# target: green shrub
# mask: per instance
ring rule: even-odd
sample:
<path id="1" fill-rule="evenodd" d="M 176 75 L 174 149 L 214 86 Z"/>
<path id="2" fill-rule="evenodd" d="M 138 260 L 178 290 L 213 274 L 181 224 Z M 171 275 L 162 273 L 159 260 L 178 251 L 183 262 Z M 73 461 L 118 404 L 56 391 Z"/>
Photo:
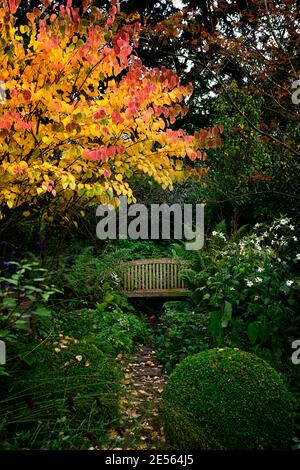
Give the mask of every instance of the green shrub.
<path id="1" fill-rule="evenodd" d="M 120 262 L 121 258 L 110 252 L 104 252 L 100 255 L 94 251 L 93 247 L 88 247 L 83 249 L 81 254 L 77 255 L 75 258 L 70 256 L 63 259 L 63 265 L 60 269 L 59 274 L 62 283 L 64 287 L 64 298 L 61 303 L 71 304 L 72 300 L 78 305 L 79 301 L 83 301 L 88 302 L 94 305 L 97 301 L 101 300 L 107 291 L 111 289 L 118 290 L 120 283 Z"/>
<path id="2" fill-rule="evenodd" d="M 122 353 L 129 353 L 134 350 L 138 343 L 146 342 L 150 340 L 151 333 L 144 320 L 139 318 L 137 315 L 129 313 L 125 313 L 117 307 L 106 311 L 104 304 L 98 304 L 96 310 L 98 317 L 98 328 L 95 334 L 95 343 L 103 350 L 109 353 L 115 354 Z"/>
<path id="3" fill-rule="evenodd" d="M 68 335 L 74 336 L 79 339 L 88 337 L 89 336 L 100 349 L 108 354 L 128 353 L 133 351 L 137 344 L 150 339 L 150 331 L 144 320 L 133 313 L 124 313 L 116 304 L 103 302 L 97 305 L 97 309 L 82 309 L 63 313 L 59 315 L 58 320 L 61 332 Z"/>
<path id="4" fill-rule="evenodd" d="M 175 365 L 181 360 L 188 355 L 195 354 L 209 347 L 209 339 L 207 335 L 207 316 L 202 312 L 199 313 L 193 304 L 187 301 L 173 301 L 164 304 L 164 311 L 160 319 L 160 327 L 157 333 L 156 342 L 158 349 L 158 354 L 157 358 L 165 367 L 168 372 L 172 370 Z"/>
<path id="5" fill-rule="evenodd" d="M 174 449 L 212 449 L 241 450 L 264 449 L 288 449 L 291 443 L 293 427 L 291 398 L 279 374 L 261 358 L 237 349 L 226 348 L 209 350 L 187 358 L 179 365 L 171 375 L 164 391 L 161 410 L 167 444 Z"/>
<path id="6" fill-rule="evenodd" d="M 6 391 L 0 401 L 0 420 L 2 427 L 0 434 L 1 448 L 58 449 L 83 449 L 89 447 L 92 443 L 98 445 L 105 442 L 106 430 L 118 420 L 120 384 L 121 377 L 118 365 L 110 359 L 93 344 L 60 335 L 57 341 L 39 344 L 29 352 L 23 351 L 23 361 L 19 365 L 19 370 L 15 372 L 14 380 L 7 379 L 3 387 Z"/>
<path id="7" fill-rule="evenodd" d="M 259 220 L 269 220 L 283 212 L 290 215 L 299 213 L 297 206 L 297 201 L 299 173 L 299 159 L 292 156 L 290 152 L 281 146 L 274 146 L 271 140 L 261 138 L 259 128 L 266 119 L 264 99 L 260 96 L 255 96 L 237 85 L 236 81 L 232 81 L 225 93 L 220 93 L 217 98 L 209 99 L 209 104 L 212 126 L 224 126 L 224 132 L 221 147 L 208 152 L 206 164 L 209 168 L 207 175 L 203 175 L 196 188 L 198 195 L 198 201 L 205 201 L 206 205 L 205 210 L 206 227 L 225 217 L 228 224 L 253 224 Z M 286 121 L 285 138 L 293 140 L 299 133 L 299 124 Z M 197 115 L 206 113 L 199 113 L 198 108 L 199 98 L 195 92 L 194 97 L 196 103 Z M 190 103 L 191 113 L 194 105 Z M 200 122 L 199 127 L 204 124 Z"/>
<path id="8" fill-rule="evenodd" d="M 16 346 L 24 341 L 30 335 L 34 337 L 43 335 L 48 326 L 52 316 L 52 310 L 49 305 L 49 300 L 54 294 L 61 293 L 49 280 L 49 272 L 40 265 L 39 261 L 32 256 L 28 256 L 28 259 L 24 259 L 20 262 L 12 261 L 1 263 L 0 280 L 0 340 L 4 340 L 7 346 Z M 0 367 L 0 376 L 5 373 L 5 367 Z"/>
<path id="9" fill-rule="evenodd" d="M 95 333 L 99 328 L 99 316 L 97 310 L 86 308 L 64 312 L 60 312 L 58 316 L 58 313 L 56 316 L 58 323 L 58 328 L 61 333 L 68 335 L 73 336 L 78 339 L 82 339 Z"/>
<path id="10" fill-rule="evenodd" d="M 275 220 L 271 226 L 258 224 L 251 233 L 242 237 L 239 241 L 234 237 L 228 240 L 225 234 L 219 230 L 213 231 L 206 248 L 199 255 L 203 266 L 186 272 L 184 276 L 193 290 L 191 297 L 195 304 L 195 310 L 202 312 L 209 317 L 209 331 L 214 347 L 238 347 L 263 357 L 275 367 L 280 367 L 289 359 L 291 340 L 299 338 L 300 328 L 298 309 L 300 299 L 299 254 L 297 250 L 298 237 L 295 235 L 296 227 L 288 217 Z"/>
<path id="11" fill-rule="evenodd" d="M 170 241 L 166 240 L 153 241 L 149 240 L 133 240 L 129 238 L 122 240 L 117 240 L 111 248 L 110 255 L 123 260 L 145 259 L 148 258 L 155 258 L 166 257 L 171 256 L 172 251 Z M 147 202 L 149 203 L 149 199 Z"/>

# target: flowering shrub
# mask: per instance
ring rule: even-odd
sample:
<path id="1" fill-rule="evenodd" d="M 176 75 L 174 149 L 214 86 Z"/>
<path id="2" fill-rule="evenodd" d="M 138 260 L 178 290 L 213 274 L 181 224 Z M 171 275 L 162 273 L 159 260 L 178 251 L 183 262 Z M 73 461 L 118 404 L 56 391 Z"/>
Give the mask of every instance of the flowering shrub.
<path id="1" fill-rule="evenodd" d="M 225 234 L 219 231 L 213 232 L 208 248 L 201 256 L 203 269 L 199 271 L 187 271 L 185 277 L 192 285 L 194 289 L 192 297 L 199 310 L 209 314 L 209 330 L 216 346 L 225 345 L 238 346 L 256 353 L 275 363 L 289 356 L 291 341 L 300 337 L 300 322 L 296 312 L 297 305 L 300 299 L 300 284 L 299 271 L 300 253 L 296 252 L 297 240 L 295 229 L 289 218 L 280 218 L 268 227 L 262 224 L 257 224 L 251 233 L 245 236 L 239 241 L 226 239 Z"/>

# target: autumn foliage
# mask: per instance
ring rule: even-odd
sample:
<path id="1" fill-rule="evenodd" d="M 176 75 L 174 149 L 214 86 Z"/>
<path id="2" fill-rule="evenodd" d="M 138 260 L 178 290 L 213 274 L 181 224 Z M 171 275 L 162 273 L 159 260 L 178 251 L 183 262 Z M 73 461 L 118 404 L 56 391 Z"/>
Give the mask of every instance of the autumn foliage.
<path id="1" fill-rule="evenodd" d="M 184 131 L 170 129 L 176 118 L 186 114 L 185 100 L 192 92 L 192 85 L 181 86 L 177 75 L 164 67 L 151 69 L 144 67 L 135 51 L 139 39 L 140 25 L 138 21 L 119 21 L 119 5 L 113 0 L 108 16 L 86 1 L 89 15 L 80 19 L 78 9 L 72 8 L 72 1 L 68 0 L 66 7 L 61 6 L 58 14 L 47 15 L 47 7 L 51 2 L 45 0 L 43 12 L 36 8 L 27 15 L 28 23 L 17 27 L 14 19 L 18 6 L 18 0 L 3 1 L 0 11 L 0 78 L 6 89 L 6 101 L 0 105 L 0 205 L 2 218 L 12 209 L 21 208 L 26 216 L 32 210 L 44 208 L 46 214 L 57 212 L 63 214 L 95 204 L 106 203 L 117 205 L 119 196 L 127 196 L 130 202 L 135 201 L 131 185 L 133 178 L 141 176 L 154 180 L 165 188 L 171 189 L 175 178 L 182 176 L 182 169 L 189 160 L 204 160 L 206 155 L 202 150 L 220 144 L 219 129 L 202 130 L 187 136 Z"/>

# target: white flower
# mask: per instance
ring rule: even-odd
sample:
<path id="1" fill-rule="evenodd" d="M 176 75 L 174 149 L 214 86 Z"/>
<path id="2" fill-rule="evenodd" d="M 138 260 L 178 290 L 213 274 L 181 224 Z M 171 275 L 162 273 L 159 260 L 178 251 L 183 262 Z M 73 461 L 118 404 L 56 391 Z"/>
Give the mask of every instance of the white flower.
<path id="1" fill-rule="evenodd" d="M 286 246 L 287 245 L 287 241 L 282 241 L 281 244 L 282 246 Z"/>
<path id="2" fill-rule="evenodd" d="M 288 287 L 292 285 L 292 284 L 295 282 L 291 280 L 287 280 L 286 283 L 286 284 Z"/>
<path id="3" fill-rule="evenodd" d="M 259 297 L 257 295 L 254 297 L 254 301 L 260 300 L 259 299 Z"/>
<path id="4" fill-rule="evenodd" d="M 255 280 L 257 283 L 261 283 L 263 281 L 261 277 L 256 277 Z"/>
<path id="5" fill-rule="evenodd" d="M 292 225 L 290 225 L 289 228 L 293 231 L 294 230 L 294 226 Z"/>
<path id="6" fill-rule="evenodd" d="M 258 270 L 258 272 L 263 272 L 265 270 L 263 268 L 259 267 Z"/>
<path id="7" fill-rule="evenodd" d="M 278 222 L 282 225 L 287 225 L 290 221 L 290 219 L 288 218 L 284 218 L 282 219 Z"/>
<path id="8" fill-rule="evenodd" d="M 230 287 L 230 291 L 231 291 L 235 290 L 234 287 Z"/>
<path id="9" fill-rule="evenodd" d="M 212 236 L 219 236 L 217 237 L 221 238 L 226 241 L 226 239 L 225 235 L 221 232 L 213 231 L 212 234 Z"/>
<path id="10" fill-rule="evenodd" d="M 240 250 L 240 254 L 244 254 L 245 247 L 245 243 L 241 241 L 239 243 Z"/>
<path id="11" fill-rule="evenodd" d="M 253 282 L 249 280 L 246 280 L 247 285 L 248 287 L 252 287 L 253 286 Z"/>
<path id="12" fill-rule="evenodd" d="M 293 236 L 293 239 L 295 242 L 299 240 L 298 239 L 296 236 Z"/>
<path id="13" fill-rule="evenodd" d="M 300 254 L 296 254 L 296 259 L 299 260 L 300 260 Z"/>
<path id="14" fill-rule="evenodd" d="M 219 232 L 218 235 L 219 237 L 225 240 L 226 240 L 226 239 L 225 235 L 221 232 Z"/>

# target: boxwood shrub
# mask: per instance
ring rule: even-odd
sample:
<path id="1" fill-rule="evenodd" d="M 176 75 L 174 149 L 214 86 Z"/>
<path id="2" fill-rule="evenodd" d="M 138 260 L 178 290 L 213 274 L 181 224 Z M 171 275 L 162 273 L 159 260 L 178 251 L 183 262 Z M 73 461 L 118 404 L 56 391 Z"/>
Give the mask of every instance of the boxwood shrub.
<path id="1" fill-rule="evenodd" d="M 288 449 L 291 443 L 293 428 L 292 406 L 289 393 L 281 377 L 268 363 L 254 355 L 237 349 L 226 348 L 208 350 L 186 358 L 177 366 L 171 375 L 163 394 L 161 409 L 165 435 L 168 446 L 173 449 L 219 449 L 238 450 L 269 449 Z"/>

